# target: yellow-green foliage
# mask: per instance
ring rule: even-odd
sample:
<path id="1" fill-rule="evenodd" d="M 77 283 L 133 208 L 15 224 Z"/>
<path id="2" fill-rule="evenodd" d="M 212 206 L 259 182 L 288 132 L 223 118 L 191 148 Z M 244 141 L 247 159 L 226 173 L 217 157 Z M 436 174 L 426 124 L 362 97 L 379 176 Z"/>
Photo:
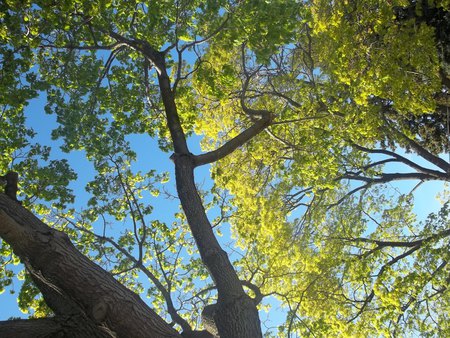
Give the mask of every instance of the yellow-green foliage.
<path id="1" fill-rule="evenodd" d="M 249 250 L 244 264 L 256 264 L 261 273 L 254 277 L 265 293 L 278 292 L 285 304 L 300 304 L 297 314 L 303 319 L 290 328 L 307 336 L 313 332 L 326 336 L 360 337 L 389 335 L 395 329 L 398 335 L 419 329 L 423 308 L 403 308 L 420 293 L 424 298 L 429 289 L 429 275 L 424 269 L 426 265 L 418 256 L 411 256 L 416 262 L 418 271 L 411 273 L 411 261 L 389 266 L 389 257 L 401 254 L 401 249 L 375 250 L 373 254 L 357 257 L 374 248 L 375 244 L 367 244 L 364 249 L 345 241 L 372 233 L 371 238 L 385 238 L 401 240 L 407 225 L 411 231 L 417 222 L 410 211 L 411 205 L 408 199 L 392 202 L 392 198 L 374 191 L 356 199 L 351 199 L 329 212 L 325 206 L 339 200 L 350 190 L 337 179 L 347 168 L 364 166 L 369 160 L 368 156 L 352 148 L 352 142 L 371 147 L 382 139 L 387 128 L 378 101 L 389 102 L 399 115 L 432 113 L 436 107 L 435 94 L 442 89 L 433 27 L 411 20 L 397 21 L 392 7 L 409 5 L 409 1 L 318 1 L 306 2 L 304 10 L 304 20 L 293 29 L 294 39 L 280 52 L 291 56 L 285 58 L 284 70 L 270 75 L 270 86 L 262 69 L 259 80 L 250 79 L 248 96 L 255 95 L 249 102 L 253 108 L 274 111 L 277 124 L 213 166 L 211 172 L 217 187 L 228 190 L 233 196 L 232 203 L 236 210 L 231 221 L 234 236 L 241 248 Z M 242 113 L 239 99 L 241 83 L 246 79 L 240 59 L 243 51 L 234 47 L 221 49 L 219 45 L 211 45 L 194 83 L 202 104 L 201 121 L 196 124 L 196 131 L 204 136 L 203 146 L 206 151 L 214 149 L 252 124 Z M 288 196 L 308 186 L 303 202 L 312 204 L 315 208 L 302 215 L 306 208 L 301 204 L 291 207 Z M 379 215 L 380 225 L 373 232 L 373 222 L 366 217 L 367 213 Z M 247 45 L 244 53 L 248 59 L 254 61 L 252 47 Z M 373 298 L 365 311 L 358 312 L 367 296 Z M 402 316 L 407 323 L 393 324 L 390 319 Z M 276 91 L 296 102 L 289 105 Z M 371 277 L 386 265 L 379 277 Z M 441 261 L 435 256 L 433 265 Z M 367 171 L 373 174 L 380 168 Z"/>

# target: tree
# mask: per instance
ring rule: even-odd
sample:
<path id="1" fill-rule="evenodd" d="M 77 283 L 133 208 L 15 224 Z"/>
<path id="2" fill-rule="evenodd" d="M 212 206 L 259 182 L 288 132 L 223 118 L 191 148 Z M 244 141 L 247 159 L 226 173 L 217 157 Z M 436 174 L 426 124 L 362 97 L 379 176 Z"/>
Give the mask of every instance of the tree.
<path id="1" fill-rule="evenodd" d="M 263 298 L 274 294 L 288 309 L 285 325 L 279 327 L 279 337 L 302 333 L 313 335 L 374 335 L 417 331 L 444 334 L 449 331 L 446 312 L 437 310 L 448 305 L 448 204 L 419 225 L 412 214 L 412 194 L 401 194 L 396 201 L 384 184 L 400 180 L 449 181 L 450 165 L 438 155 L 449 147 L 444 128 L 423 132 L 421 121 L 429 117 L 444 124 L 448 81 L 445 27 L 448 23 L 449 1 L 310 1 L 162 1 L 145 3 L 76 0 L 59 3 L 7 1 L 1 5 L 2 70 L 1 170 L 19 172 L 22 205 L 4 194 L 0 195 L 0 229 L 3 263 L 19 258 L 26 268 L 20 300 L 23 309 L 34 308 L 34 319 L 0 322 L 2 337 L 23 332 L 23 337 L 40 335 L 146 337 L 206 336 L 237 337 L 262 337 L 258 308 Z M 26 125 L 24 109 L 28 101 L 45 91 L 47 113 L 55 116 L 58 124 L 51 136 L 62 141 L 61 150 L 68 153 L 81 150 L 97 174 L 85 187 L 91 197 L 83 210 L 75 210 L 70 183 L 78 177 L 66 159 L 55 158 L 49 147 L 31 143 L 35 132 Z M 177 194 L 183 211 L 175 215 L 173 225 L 151 218 L 150 194 L 157 195 L 168 175 L 135 170 L 138 154 L 129 138 L 135 134 L 158 140 L 161 149 L 172 152 Z M 232 262 L 215 236 L 224 222 L 231 224 L 242 258 Z M 210 164 L 214 186 L 210 193 L 199 189 L 194 178 L 194 169 Z M 202 136 L 202 154 L 193 154 L 186 139 L 195 132 Z M 413 161 L 401 153 L 402 147 L 428 162 L 430 166 Z M 5 268 L 1 273 L 1 287 L 11 282 L 12 271 Z M 408 172 L 389 172 L 391 163 L 406 165 Z M 121 233 L 107 231 L 109 224 L 130 226 Z M 195 331 L 202 309 L 206 331 Z M 220 212 L 213 224 L 206 215 L 209 208 Z M 153 310 L 136 295 L 146 293 L 152 301 Z M 137 276 L 143 274 L 152 285 L 144 288 Z M 199 284 L 210 275 L 211 282 Z"/>

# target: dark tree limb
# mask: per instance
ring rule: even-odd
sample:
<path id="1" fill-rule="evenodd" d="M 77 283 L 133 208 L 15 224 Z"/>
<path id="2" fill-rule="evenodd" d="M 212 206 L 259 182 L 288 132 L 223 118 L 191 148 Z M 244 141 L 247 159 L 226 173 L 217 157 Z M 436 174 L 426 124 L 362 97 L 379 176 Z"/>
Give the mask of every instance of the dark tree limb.
<path id="1" fill-rule="evenodd" d="M 114 333 L 104 327 L 96 325 L 88 319 L 80 315 L 75 315 L 71 316 L 58 316 L 49 318 L 29 319 L 23 319 L 0 321 L 0 336 L 3 338 L 38 338 L 57 337 L 80 338 L 86 337 L 99 338 L 110 338 L 115 337 Z"/>
<path id="2" fill-rule="evenodd" d="M 225 157 L 246 143 L 268 127 L 272 122 L 274 116 L 272 112 L 265 110 L 253 109 L 247 106 L 245 102 L 245 95 L 248 89 L 251 76 L 250 74 L 246 73 L 246 79 L 244 82 L 242 92 L 240 98 L 240 103 L 243 111 L 254 123 L 253 125 L 217 149 L 213 151 L 194 157 L 195 166 L 199 166 L 217 161 Z"/>
<path id="3" fill-rule="evenodd" d="M 225 157 L 250 140 L 270 125 L 270 118 L 265 118 L 256 122 L 252 126 L 245 130 L 243 132 L 227 142 L 216 150 L 203 154 L 194 157 L 195 166 L 199 166 L 215 162 Z"/>
<path id="4" fill-rule="evenodd" d="M 416 153 L 421 157 L 433 164 L 444 171 L 448 175 L 450 175 L 450 163 L 433 154 L 426 149 L 418 143 L 407 136 L 396 128 L 392 126 L 392 124 L 386 117 L 385 120 L 389 129 L 399 136 L 400 140 L 403 140 L 406 144 L 408 146 Z"/>
<path id="5" fill-rule="evenodd" d="M 431 176 L 435 176 L 438 179 L 449 180 L 450 178 L 447 174 L 440 171 L 427 168 L 424 167 L 392 151 L 385 149 L 371 149 L 352 143 L 350 144 L 357 149 L 367 153 L 376 154 L 381 154 L 389 156 L 396 159 L 399 162 L 404 164 L 414 169 L 418 172 L 423 174 L 427 174 Z M 429 153 L 434 157 L 434 154 Z M 435 163 L 430 161 L 430 163 Z"/>
<path id="6" fill-rule="evenodd" d="M 385 183 L 404 180 L 416 180 L 425 181 L 434 180 L 438 179 L 435 176 L 421 173 L 412 172 L 410 173 L 383 173 L 379 175 L 374 177 L 370 177 L 358 175 L 350 173 L 342 175 L 339 179 L 347 179 L 357 181 L 361 181 L 372 184 L 376 184 Z"/>
<path id="7" fill-rule="evenodd" d="M 134 293 L 113 278 L 111 274 L 101 268 L 79 252 L 71 242 L 66 234 L 49 227 L 42 222 L 30 212 L 3 194 L 0 194 L 0 237 L 10 244 L 15 254 L 33 270 L 35 275 L 50 288 L 60 291 L 66 297 L 79 306 L 89 319 L 98 325 L 107 328 L 120 337 L 177 337 L 180 335 L 151 309 Z M 58 309 L 64 311 L 62 307 Z"/>
<path id="8" fill-rule="evenodd" d="M 72 226 L 78 230 L 89 234 L 95 237 L 100 241 L 109 243 L 129 260 L 132 262 L 135 268 L 140 269 L 155 286 L 165 299 L 167 310 L 173 321 L 179 325 L 185 331 L 191 331 L 192 329 L 189 323 L 179 315 L 173 303 L 172 298 L 170 293 L 167 289 L 153 273 L 147 268 L 144 265 L 140 259 L 137 259 L 115 241 L 108 237 L 99 235 L 91 231 L 84 228 L 78 226 L 72 221 L 66 218 L 65 221 L 69 222 Z"/>
<path id="9" fill-rule="evenodd" d="M 217 317 L 220 321 L 216 322 L 220 335 L 226 337 L 262 337 L 257 309 L 253 301 L 244 291 L 241 283 L 226 253 L 221 247 L 214 234 L 196 187 L 193 173 L 194 163 L 191 155 L 173 154 L 172 158 L 175 163 L 175 167 L 177 190 L 185 213 L 193 235 L 196 241 L 202 260 L 209 270 L 217 287 L 218 295 L 218 302 Z M 232 322 L 236 327 L 230 326 Z"/>

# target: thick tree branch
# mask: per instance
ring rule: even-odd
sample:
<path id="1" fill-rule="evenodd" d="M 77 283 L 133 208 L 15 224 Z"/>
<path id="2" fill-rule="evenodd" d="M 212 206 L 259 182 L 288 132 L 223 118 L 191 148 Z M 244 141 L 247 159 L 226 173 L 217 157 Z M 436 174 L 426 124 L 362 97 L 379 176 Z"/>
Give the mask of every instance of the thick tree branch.
<path id="1" fill-rule="evenodd" d="M 227 142 L 216 150 L 203 154 L 195 156 L 194 159 L 195 166 L 199 166 L 215 162 L 225 157 L 250 140 L 262 131 L 268 126 L 269 126 L 271 121 L 270 118 L 263 118 L 252 125 L 252 126 L 245 130 L 243 132 Z"/>
<path id="2" fill-rule="evenodd" d="M 380 183 L 386 183 L 395 181 L 408 180 L 419 180 L 423 181 L 436 180 L 436 177 L 428 174 L 421 173 L 417 173 L 411 172 L 413 173 L 383 173 L 376 177 L 371 177 L 361 176 L 356 174 L 350 173 L 345 174 L 340 177 L 340 179 L 348 179 L 357 181 L 361 181 L 373 184 Z"/>
<path id="3" fill-rule="evenodd" d="M 108 330 L 107 328 L 95 325 L 87 318 L 80 315 L 73 315 L 71 316 L 58 316 L 49 318 L 29 319 L 20 319 L 16 320 L 0 321 L 0 336 L 3 338 L 22 338 L 67 337 L 81 337 L 104 338 L 110 338 L 115 337 L 114 333 Z"/>
<path id="4" fill-rule="evenodd" d="M 215 162 L 230 154 L 235 150 L 253 138 L 271 124 L 273 119 L 273 115 L 270 111 L 258 109 L 253 109 L 247 106 L 245 102 L 245 94 L 247 91 L 251 76 L 246 73 L 246 79 L 243 84 L 243 88 L 240 97 L 241 106 L 246 115 L 255 123 L 253 125 L 217 149 L 207 153 L 195 156 L 194 159 L 195 166 L 199 166 Z"/>
<path id="5" fill-rule="evenodd" d="M 173 154 L 172 159 L 175 163 L 175 169 L 177 189 L 182 206 L 187 218 L 189 225 L 198 247 L 202 260 L 209 270 L 214 281 L 217 287 L 218 295 L 218 305 L 217 316 L 222 319 L 217 323 L 220 334 L 226 337 L 231 337 L 235 329 L 228 327 L 226 323 L 239 323 L 239 326 L 245 328 L 244 331 L 253 332 L 254 337 L 262 337 L 259 319 L 256 307 L 253 301 L 244 291 L 241 283 L 229 259 L 227 254 L 221 247 L 213 233 L 211 225 L 208 219 L 200 197 L 197 191 L 193 174 L 194 162 L 191 155 L 187 155 Z"/>
<path id="6" fill-rule="evenodd" d="M 142 264 L 141 260 L 136 258 L 132 255 L 124 248 L 116 242 L 110 238 L 104 236 L 98 235 L 93 232 L 81 227 L 77 226 L 76 223 L 66 218 L 65 217 L 65 221 L 69 222 L 72 226 L 80 231 L 88 233 L 93 236 L 97 238 L 99 241 L 103 241 L 109 243 L 117 250 L 121 253 L 129 260 L 134 263 L 134 267 L 140 269 L 149 279 L 156 287 L 160 291 L 166 302 L 167 310 L 173 321 L 179 325 L 185 331 L 192 331 L 191 327 L 188 322 L 181 317 L 176 310 L 169 292 L 154 274 Z"/>
<path id="7" fill-rule="evenodd" d="M 385 117 L 385 120 L 390 130 L 391 130 L 396 134 L 412 149 L 420 156 L 443 170 L 448 175 L 450 175 L 450 163 L 449 163 L 437 156 L 431 153 L 426 149 L 416 142 L 408 137 L 396 128 L 392 126 L 392 124 Z"/>
<path id="8" fill-rule="evenodd" d="M 362 237 L 354 238 L 332 237 L 331 238 L 353 242 L 359 242 L 375 244 L 377 246 L 373 249 L 369 251 L 372 252 L 375 250 L 380 250 L 386 247 L 405 247 L 403 248 L 421 246 L 435 240 L 439 240 L 446 237 L 450 237 L 450 229 L 446 229 L 446 230 L 439 232 L 427 237 L 420 239 L 412 241 L 389 241 L 379 240 Z"/>
<path id="9" fill-rule="evenodd" d="M 13 249 L 20 259 L 30 265 L 35 271 L 39 271 L 40 279 L 48 285 L 63 291 L 65 295 L 78 305 L 89 318 L 100 325 L 104 325 L 120 337 L 176 337 L 180 335 L 146 305 L 138 296 L 117 281 L 108 273 L 79 252 L 70 241 L 66 234 L 49 227 L 39 220 L 30 212 L 3 194 L 0 194 L 0 235 Z"/>
<path id="10" fill-rule="evenodd" d="M 260 288 L 254 284 L 249 281 L 242 280 L 242 284 L 254 292 L 255 296 L 254 300 L 255 304 L 259 304 L 262 300 L 264 297 L 264 295 L 262 293 Z"/>
<path id="11" fill-rule="evenodd" d="M 164 53 L 160 52 L 155 49 L 146 41 L 138 39 L 133 39 L 124 37 L 124 36 L 113 31 L 104 32 L 119 42 L 124 44 L 135 50 L 140 52 L 148 58 L 152 62 L 159 73 L 164 71 Z"/>
<path id="12" fill-rule="evenodd" d="M 405 164 L 421 173 L 426 174 L 433 175 L 440 179 L 444 180 L 448 180 L 450 179 L 447 174 L 442 172 L 424 167 L 398 154 L 392 151 L 384 149 L 370 149 L 356 144 L 351 141 L 351 145 L 357 149 L 367 153 L 376 154 L 381 154 L 385 155 L 390 156 L 396 159 L 400 162 Z M 435 164 L 432 161 L 431 163 Z M 431 154 L 433 157 L 435 156 Z"/>

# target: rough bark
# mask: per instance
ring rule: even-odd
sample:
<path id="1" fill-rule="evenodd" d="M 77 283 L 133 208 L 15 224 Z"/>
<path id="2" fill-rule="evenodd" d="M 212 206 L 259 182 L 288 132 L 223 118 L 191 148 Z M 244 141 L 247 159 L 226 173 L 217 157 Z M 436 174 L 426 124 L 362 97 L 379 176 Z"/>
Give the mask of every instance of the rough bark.
<path id="1" fill-rule="evenodd" d="M 255 303 L 243 290 L 242 285 L 226 253 L 220 246 L 213 232 L 195 185 L 194 174 L 195 162 L 192 155 L 175 154 L 171 157 L 175 163 L 176 184 L 179 197 L 201 256 L 202 260 L 209 270 L 217 288 L 218 294 L 217 311 L 214 318 L 221 338 L 256 338 L 262 336 L 259 317 Z"/>
<path id="2" fill-rule="evenodd" d="M 115 337 L 113 333 L 106 328 L 96 325 L 83 316 L 58 316 L 58 317 L 34 319 L 30 319 L 26 320 L 22 319 L 16 320 L 12 320 L 0 322 L 0 336 L 3 338 L 35 338 L 54 337 L 77 338 L 84 338 L 88 337 L 97 338 L 108 338 Z"/>
<path id="3" fill-rule="evenodd" d="M 187 331 L 182 333 L 182 337 L 185 338 L 217 338 L 214 336 L 206 330 L 201 330 L 203 331 Z"/>
<path id="4" fill-rule="evenodd" d="M 85 314 L 85 319 L 101 330 L 106 328 L 118 337 L 179 337 L 180 335 L 150 308 L 134 293 L 114 279 L 111 274 L 101 268 L 79 252 L 70 241 L 67 235 L 49 227 L 42 222 L 30 212 L 5 195 L 0 193 L 0 235 L 13 249 L 15 253 L 28 268 L 34 279 L 38 281 L 49 304 L 57 314 L 67 312 L 73 318 L 79 310 Z M 24 327 L 32 324 L 15 323 Z M 65 301 L 70 302 L 69 306 L 60 304 Z M 5 337 L 4 333 L 0 330 L 0 336 Z"/>

